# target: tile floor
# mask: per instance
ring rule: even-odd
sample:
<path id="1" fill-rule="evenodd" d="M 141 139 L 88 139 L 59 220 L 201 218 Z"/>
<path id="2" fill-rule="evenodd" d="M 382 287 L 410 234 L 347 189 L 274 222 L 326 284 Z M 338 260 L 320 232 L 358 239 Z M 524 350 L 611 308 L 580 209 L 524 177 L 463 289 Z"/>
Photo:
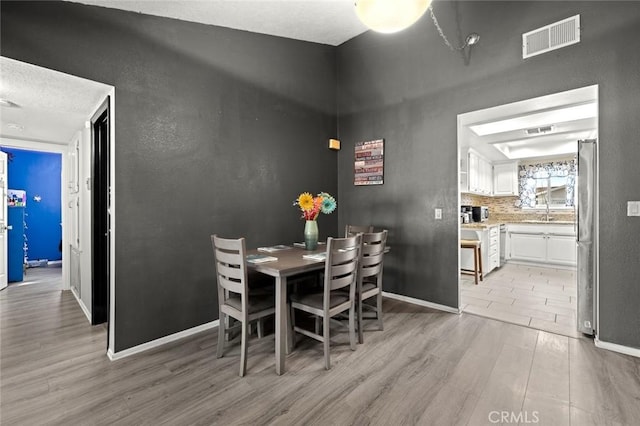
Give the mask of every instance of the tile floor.
<path id="1" fill-rule="evenodd" d="M 508 263 L 487 275 L 484 280 L 475 285 L 472 276 L 462 275 L 460 289 L 462 311 L 486 317 L 572 337 L 580 337 L 581 333 L 576 330 L 576 311 L 577 301 L 576 270 L 560 269 L 512 264 Z"/>

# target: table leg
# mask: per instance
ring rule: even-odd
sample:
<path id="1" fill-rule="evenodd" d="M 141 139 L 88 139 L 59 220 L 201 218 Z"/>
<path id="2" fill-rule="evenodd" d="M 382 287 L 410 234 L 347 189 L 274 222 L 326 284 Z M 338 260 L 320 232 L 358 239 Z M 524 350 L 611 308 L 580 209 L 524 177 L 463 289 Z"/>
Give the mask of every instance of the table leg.
<path id="1" fill-rule="evenodd" d="M 279 376 L 285 372 L 285 363 L 287 336 L 287 305 L 286 301 L 287 281 L 286 277 L 276 277 L 276 300 L 275 323 L 275 344 L 276 372 Z"/>

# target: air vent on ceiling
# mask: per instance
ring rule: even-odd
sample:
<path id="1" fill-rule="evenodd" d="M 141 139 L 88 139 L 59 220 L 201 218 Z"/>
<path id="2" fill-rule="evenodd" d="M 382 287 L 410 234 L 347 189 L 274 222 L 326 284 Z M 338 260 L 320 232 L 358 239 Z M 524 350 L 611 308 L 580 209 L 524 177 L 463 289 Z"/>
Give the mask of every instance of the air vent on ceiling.
<path id="1" fill-rule="evenodd" d="M 545 134 L 550 132 L 553 130 L 553 126 L 549 124 L 549 126 L 538 127 L 534 128 L 525 129 L 525 133 L 532 136 L 535 135 Z"/>
<path id="2" fill-rule="evenodd" d="M 523 34 L 522 38 L 523 46 L 523 59 L 560 48 L 580 42 L 580 14 L 532 31 Z"/>

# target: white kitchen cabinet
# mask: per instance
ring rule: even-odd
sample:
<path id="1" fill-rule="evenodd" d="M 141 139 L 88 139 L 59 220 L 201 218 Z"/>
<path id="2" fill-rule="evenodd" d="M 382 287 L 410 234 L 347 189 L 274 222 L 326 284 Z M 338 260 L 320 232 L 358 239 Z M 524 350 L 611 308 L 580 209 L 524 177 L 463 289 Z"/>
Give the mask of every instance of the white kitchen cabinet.
<path id="1" fill-rule="evenodd" d="M 506 196 L 517 195 L 519 194 L 518 181 L 518 162 L 509 162 L 507 163 L 493 164 L 493 195 L 500 196 Z"/>
<path id="2" fill-rule="evenodd" d="M 529 224 L 524 225 L 518 224 L 508 224 L 507 229 L 507 260 L 523 261 L 541 264 L 551 264 L 569 266 L 576 266 L 576 237 L 573 225 Z"/>
<path id="3" fill-rule="evenodd" d="M 500 240 L 499 225 L 483 228 L 473 229 L 461 229 L 461 239 L 476 240 L 481 241 L 481 255 L 483 274 L 484 276 L 496 268 L 500 266 Z M 462 269 L 474 270 L 473 251 L 466 249 L 460 249 L 460 261 Z"/>
<path id="4" fill-rule="evenodd" d="M 488 252 L 487 256 L 488 260 L 487 264 L 488 266 L 487 270 L 488 272 L 500 266 L 500 238 L 499 225 L 489 227 L 489 239 Z"/>
<path id="5" fill-rule="evenodd" d="M 473 151 L 469 151 L 467 155 L 468 159 L 468 192 L 472 192 L 474 193 L 478 192 L 480 187 L 480 183 L 479 178 L 480 178 L 479 169 L 479 158 Z"/>
<path id="6" fill-rule="evenodd" d="M 479 192 L 484 195 L 491 195 L 492 191 L 493 182 L 492 181 L 492 166 L 490 162 L 486 160 L 479 156 L 479 184 L 480 182 Z"/>
<path id="7" fill-rule="evenodd" d="M 510 232 L 510 259 L 544 263 L 546 260 L 546 239 L 544 234 L 542 233 Z"/>
<path id="8" fill-rule="evenodd" d="M 481 156 L 473 149 L 469 149 L 465 157 L 461 159 L 460 182 L 460 191 L 483 195 L 491 195 L 493 183 L 492 170 L 492 166 L 490 162 Z"/>
<path id="9" fill-rule="evenodd" d="M 459 190 L 461 193 L 465 193 L 469 192 L 469 169 L 468 154 L 460 156 L 459 184 Z"/>
<path id="10" fill-rule="evenodd" d="M 575 234 L 571 235 L 552 234 L 548 234 L 547 239 L 547 259 L 549 263 L 568 265 L 573 266 L 577 264 L 577 246 Z"/>

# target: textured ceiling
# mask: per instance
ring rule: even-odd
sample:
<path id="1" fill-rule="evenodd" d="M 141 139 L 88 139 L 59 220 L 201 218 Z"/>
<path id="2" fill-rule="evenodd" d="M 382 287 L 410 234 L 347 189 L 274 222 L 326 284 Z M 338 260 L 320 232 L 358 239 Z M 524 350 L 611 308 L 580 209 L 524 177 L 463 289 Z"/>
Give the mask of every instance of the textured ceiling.
<path id="1" fill-rule="evenodd" d="M 181 1 L 153 0 L 67 0 L 85 4 L 119 9 L 201 23 L 290 38 L 331 45 L 338 45 L 368 30 L 357 18 L 354 7 L 354 0 L 185 0 Z"/>
<path id="2" fill-rule="evenodd" d="M 63 144 L 69 143 L 75 132 L 83 127 L 85 122 L 99 106 L 109 92 L 109 86 L 0 56 L 0 98 L 8 99 L 19 107 L 0 107 L 0 137 Z"/>

